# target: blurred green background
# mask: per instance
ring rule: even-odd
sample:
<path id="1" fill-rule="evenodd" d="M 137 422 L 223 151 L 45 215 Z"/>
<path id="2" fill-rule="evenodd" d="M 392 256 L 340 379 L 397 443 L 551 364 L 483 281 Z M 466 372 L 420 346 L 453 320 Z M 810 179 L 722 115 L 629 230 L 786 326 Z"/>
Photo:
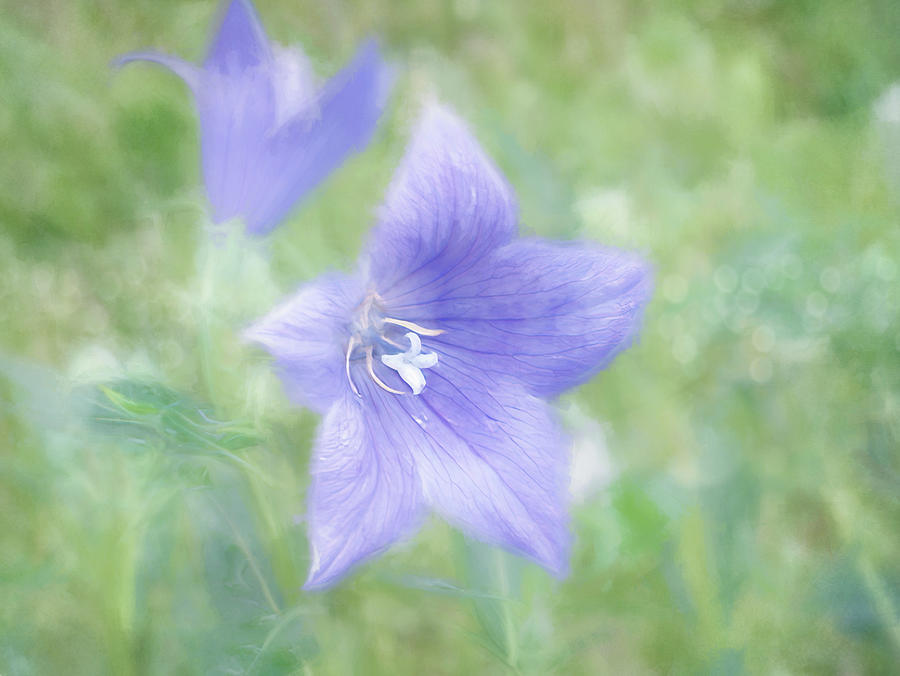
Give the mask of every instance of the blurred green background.
<path id="1" fill-rule="evenodd" d="M 208 245 L 194 112 L 185 86 L 161 69 L 136 65 L 114 75 L 107 64 L 119 53 L 147 46 L 199 60 L 217 7 L 212 1 L 0 0 L 0 667 L 0 674 L 731 674 L 888 674 L 900 663 L 900 95 L 883 96 L 900 74 L 900 5 L 895 1 L 777 0 L 353 1 L 257 0 L 272 39 L 304 45 L 323 77 L 334 73 L 366 35 L 375 34 L 402 72 L 388 113 L 369 150 L 348 162 L 265 242 Z M 290 407 L 261 354 L 240 344 L 234 332 L 304 280 L 330 267 L 347 267 L 358 252 L 422 101 L 434 96 L 459 109 L 520 194 L 523 229 L 556 238 L 586 237 L 643 251 L 657 266 L 657 288 L 639 345 L 623 354 L 607 372 L 558 404 L 574 439 L 573 574 L 561 584 L 507 554 L 470 543 L 438 521 L 325 594 L 301 592 L 308 561 L 302 516 L 315 415 Z"/>

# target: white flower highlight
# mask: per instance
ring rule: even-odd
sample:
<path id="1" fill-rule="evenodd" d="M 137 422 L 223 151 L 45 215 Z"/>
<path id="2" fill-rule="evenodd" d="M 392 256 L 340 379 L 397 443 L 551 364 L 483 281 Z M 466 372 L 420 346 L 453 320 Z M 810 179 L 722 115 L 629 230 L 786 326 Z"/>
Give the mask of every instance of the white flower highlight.
<path id="1" fill-rule="evenodd" d="M 399 375 L 410 387 L 414 395 L 420 394 L 424 388 L 426 383 L 422 369 L 434 367 L 438 362 L 438 355 L 432 352 L 425 354 L 421 353 L 421 338 L 415 333 L 409 332 L 405 334 L 410 343 L 410 348 L 404 353 L 382 355 L 381 360 L 383 364 L 396 371 Z"/>

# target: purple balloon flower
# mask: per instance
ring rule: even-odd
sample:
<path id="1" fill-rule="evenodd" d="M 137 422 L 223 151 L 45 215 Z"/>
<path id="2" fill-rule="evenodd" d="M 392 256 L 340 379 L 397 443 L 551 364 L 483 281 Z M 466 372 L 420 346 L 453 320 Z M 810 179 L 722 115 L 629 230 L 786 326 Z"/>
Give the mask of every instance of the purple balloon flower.
<path id="1" fill-rule="evenodd" d="M 363 45 L 349 65 L 319 88 L 309 62 L 300 49 L 289 49 L 269 42 L 249 0 L 232 0 L 223 13 L 220 29 L 212 41 L 202 67 L 157 52 L 135 52 L 118 58 L 119 65 L 139 60 L 155 62 L 166 67 L 184 80 L 194 95 L 200 119 L 204 179 L 215 222 L 242 217 L 249 231 L 258 235 L 271 231 L 286 215 L 290 209 L 352 153 L 363 149 L 372 135 L 390 89 L 390 75 L 372 40 Z"/>
<path id="2" fill-rule="evenodd" d="M 325 415 L 314 450 L 308 518 L 312 561 L 306 588 L 327 587 L 353 567 L 416 529 L 427 507 L 475 537 L 526 555 L 560 577 L 566 573 L 570 538 L 567 525 L 567 443 L 546 400 L 592 377 L 633 340 L 652 287 L 648 265 L 637 256 L 590 243 L 564 243 L 517 236 L 517 209 L 511 189 L 460 121 L 449 112 L 436 106 L 425 114 L 389 191 L 379 222 L 354 274 L 326 276 L 308 285 L 249 330 L 248 337 L 264 346 L 276 359 L 283 382 L 292 398 Z"/>

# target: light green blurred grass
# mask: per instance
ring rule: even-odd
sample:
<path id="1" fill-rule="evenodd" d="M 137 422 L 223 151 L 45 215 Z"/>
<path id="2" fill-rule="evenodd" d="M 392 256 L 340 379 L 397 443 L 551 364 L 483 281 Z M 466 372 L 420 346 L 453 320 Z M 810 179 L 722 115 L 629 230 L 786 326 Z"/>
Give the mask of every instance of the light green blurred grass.
<path id="1" fill-rule="evenodd" d="M 317 2 L 258 1 L 273 38 L 303 44 L 325 75 L 335 70 L 363 36 L 374 33 L 404 70 L 389 114 L 371 147 L 340 170 L 264 245 L 222 250 L 208 259 L 193 112 L 184 87 L 164 72 L 135 66 L 113 76 L 107 65 L 118 53 L 150 45 L 194 59 L 202 55 L 214 2 L 0 2 L 0 372 L 0 600 L 0 674 L 405 673 L 890 673 L 900 659 L 900 423 L 900 248 L 898 190 L 884 167 L 900 150 L 873 117 L 873 103 L 900 74 L 900 8 L 891 0 L 864 3 L 697 0 L 674 2 Z M 657 287 L 640 345 L 622 355 L 609 371 L 559 404 L 583 454 L 600 454 L 602 485 L 572 509 L 576 544 L 570 577 L 560 585 L 515 559 L 468 543 L 438 522 L 325 595 L 299 591 L 308 564 L 302 517 L 314 415 L 289 407 L 261 356 L 239 344 L 234 332 L 303 280 L 354 259 L 422 99 L 440 97 L 463 113 L 518 190 L 524 228 L 552 237 L 586 237 L 643 251 L 657 266 Z M 98 379 L 117 388 L 112 399 L 89 385 Z"/>

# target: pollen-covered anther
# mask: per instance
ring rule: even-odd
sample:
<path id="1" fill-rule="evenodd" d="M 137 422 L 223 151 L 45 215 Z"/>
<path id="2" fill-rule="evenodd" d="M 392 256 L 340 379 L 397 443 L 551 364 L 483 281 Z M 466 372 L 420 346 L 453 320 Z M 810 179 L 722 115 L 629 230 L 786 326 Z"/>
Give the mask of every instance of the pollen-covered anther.
<path id="1" fill-rule="evenodd" d="M 438 355 L 434 352 L 423 354 L 421 350 L 422 346 L 420 337 L 416 333 L 408 332 L 406 336 L 410 343 L 410 347 L 406 352 L 395 354 L 386 354 L 381 356 L 382 363 L 395 370 L 410 387 L 414 395 L 420 394 L 424 388 L 426 383 L 422 369 L 434 367 L 438 362 Z"/>

